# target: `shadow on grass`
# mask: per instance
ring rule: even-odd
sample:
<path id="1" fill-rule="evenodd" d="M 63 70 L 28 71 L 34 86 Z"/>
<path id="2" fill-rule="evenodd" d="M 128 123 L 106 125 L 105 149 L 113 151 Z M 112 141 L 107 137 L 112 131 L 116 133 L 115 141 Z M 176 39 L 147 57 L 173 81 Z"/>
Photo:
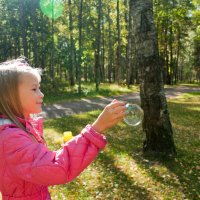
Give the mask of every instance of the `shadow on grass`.
<path id="1" fill-rule="evenodd" d="M 104 169 L 105 173 L 103 174 L 106 176 L 112 176 L 112 178 L 108 181 L 112 181 L 115 184 L 119 185 L 118 189 L 117 187 L 118 193 L 117 198 L 114 197 L 116 196 L 111 197 L 111 199 L 135 199 L 142 200 L 140 199 L 149 200 L 153 199 L 149 191 L 147 191 L 145 187 L 141 187 L 137 185 L 137 181 L 134 180 L 134 178 L 132 178 L 126 174 L 119 168 L 115 165 L 115 159 L 111 156 L 105 153 L 101 153 L 99 157 L 98 162 Z M 106 190 L 111 191 L 112 193 L 113 188 L 108 186 L 107 184 Z M 126 194 L 129 190 L 130 194 Z M 105 187 L 103 186 L 101 187 L 105 189 Z M 107 172 L 110 171 L 110 173 Z"/>
<path id="2" fill-rule="evenodd" d="M 172 158 L 164 156 L 160 156 L 153 154 L 145 154 L 141 151 L 140 147 L 133 147 L 131 151 L 130 149 L 132 145 L 130 144 L 128 148 L 124 147 L 119 143 L 115 140 L 114 144 L 112 147 L 119 151 L 126 151 L 134 160 L 140 168 L 145 170 L 152 179 L 168 187 L 172 187 L 181 192 L 186 199 L 199 199 L 200 195 L 199 191 L 200 185 L 199 179 L 200 175 L 200 171 L 199 154 L 196 152 L 192 152 L 189 150 L 177 149 L 178 154 L 176 158 Z M 161 173 L 156 167 L 157 165 L 161 166 L 165 166 L 169 171 L 165 173 Z M 127 141 L 124 141 L 126 145 Z"/>
<path id="3" fill-rule="evenodd" d="M 176 128 L 174 132 L 175 142 L 177 146 L 178 155 L 174 158 L 156 154 L 146 154 L 142 153 L 142 144 L 141 135 L 139 138 L 138 130 L 136 134 L 132 131 L 126 128 L 127 134 L 121 135 L 123 138 L 122 140 L 119 135 L 115 135 L 117 134 L 110 135 L 112 143 L 112 147 L 117 151 L 122 152 L 126 152 L 136 161 L 140 168 L 144 169 L 149 175 L 152 178 L 156 181 L 168 187 L 172 187 L 183 194 L 182 198 L 195 199 L 200 199 L 200 191 L 199 193 L 200 183 L 199 179 L 200 177 L 200 161 L 199 156 L 200 148 L 199 121 L 200 111 L 194 109 L 199 107 L 199 104 L 188 104 L 170 103 L 170 107 L 173 111 L 170 113 L 173 115 L 171 120 Z M 164 166 L 169 170 L 165 174 L 161 173 L 153 166 L 157 165 Z M 114 132 L 121 131 L 118 127 Z"/>
<path id="4" fill-rule="evenodd" d="M 109 198 L 107 197 L 106 199 L 115 199 L 115 193 L 117 193 L 117 199 L 136 199 L 141 200 L 139 199 L 151 200 L 152 198 L 147 190 L 143 187 L 138 186 L 134 179 L 130 177 L 114 165 L 114 158 L 105 152 L 104 152 L 99 155 L 97 160 L 95 161 L 103 170 L 103 174 L 110 177 L 109 180 L 119 186 L 113 190 L 112 184 L 107 184 L 105 180 L 106 188 L 103 184 L 100 188 L 94 188 L 99 191 L 111 195 Z M 98 112 L 87 113 L 87 117 L 81 116 L 76 115 L 59 119 L 48 120 L 44 125 L 48 128 L 52 128 L 61 133 L 67 129 L 72 131 L 74 133 L 78 134 L 86 124 L 93 122 L 96 117 Z M 108 133 L 107 135 L 108 139 L 111 143 L 111 148 L 113 148 L 113 142 L 117 144 L 119 152 L 124 151 L 128 151 L 124 145 L 128 142 L 130 142 L 130 138 L 127 134 L 128 138 L 124 134 L 125 140 L 121 136 L 122 141 L 116 141 L 117 139 L 116 137 L 112 137 L 112 135 L 117 136 L 117 129 L 111 130 L 110 133 L 113 131 L 113 135 Z M 76 184 L 72 183 L 70 187 L 76 187 Z M 77 127 L 73 126 L 74 121 Z M 123 130 L 122 126 L 120 129 Z M 107 170 L 109 167 L 109 171 Z M 90 191 L 87 192 L 90 193 Z M 129 193 L 126 192 L 129 191 Z M 131 135 L 132 138 L 132 134 Z"/>
<path id="5" fill-rule="evenodd" d="M 153 180 L 182 193 L 182 198 L 191 199 L 199 199 L 199 192 L 200 184 L 199 179 L 200 175 L 199 150 L 200 143 L 199 140 L 199 117 L 200 111 L 194 109 L 200 105 L 198 104 L 192 104 L 169 103 L 169 108 L 171 116 L 171 122 L 175 128 L 174 135 L 178 153 L 176 158 L 172 158 L 150 154 L 144 154 L 141 152 L 142 148 L 143 138 L 141 128 L 135 129 L 124 125 L 116 126 L 108 131 L 106 134 L 112 150 L 119 153 L 125 153 L 131 157 L 137 164 L 140 168 L 145 170 L 146 172 Z M 120 185 L 125 184 L 132 192 L 133 199 L 152 199 L 151 194 L 143 186 L 142 188 L 135 183 L 133 178 L 130 177 L 114 165 L 114 158 L 108 154 L 104 153 L 98 157 L 97 162 L 106 170 L 110 165 L 110 169 L 113 175 L 110 179 Z M 48 120 L 46 124 L 48 127 L 52 127 L 61 133 L 67 129 L 72 131 L 73 133 L 78 134 L 87 123 L 92 123 L 99 113 L 100 112 L 92 112 L 79 116 L 76 115 L 59 119 Z M 157 165 L 166 167 L 169 170 L 165 173 L 161 173 L 156 167 Z M 121 197 L 124 198 L 124 191 L 119 188 L 118 189 L 121 193 Z M 134 192 L 139 190 L 139 194 Z M 108 186 L 107 189 L 113 189 Z M 103 190 L 103 186 L 99 190 Z"/>
<path id="6" fill-rule="evenodd" d="M 164 185 L 175 188 L 182 193 L 184 198 L 189 199 L 199 199 L 200 195 L 199 190 L 200 186 L 199 179 L 200 175 L 199 170 L 199 165 L 196 163 L 199 163 L 199 156 L 192 153 L 189 157 L 188 155 L 188 151 L 183 152 L 181 149 L 177 149 L 178 153 L 178 154 L 177 158 L 171 158 L 163 156 L 160 156 L 160 159 L 157 155 L 149 154 L 142 154 L 141 156 L 135 155 L 133 155 L 133 159 L 138 163 L 141 168 L 145 169 L 149 176 L 153 178 L 155 181 L 159 182 Z M 156 165 L 165 166 L 168 170 L 168 172 L 163 174 L 158 170 L 154 167 Z M 148 162 L 144 162 L 145 159 Z"/>
<path id="7" fill-rule="evenodd" d="M 174 131 L 174 137 L 177 148 L 177 156 L 174 158 L 164 156 L 160 156 L 151 154 L 142 154 L 139 156 L 133 153 L 132 155 L 133 159 L 137 161 L 141 167 L 145 169 L 153 179 L 165 185 L 174 187 L 181 191 L 186 199 L 200 199 L 200 190 L 199 192 L 200 184 L 200 161 L 199 157 L 200 147 L 200 136 L 199 129 L 200 131 L 199 121 L 200 111 L 194 109 L 199 107 L 198 103 L 189 104 L 181 103 L 169 103 L 170 111 L 172 116 L 171 120 L 175 128 Z M 161 175 L 158 170 L 153 167 L 158 161 L 160 165 L 165 166 L 169 170 L 170 174 L 165 175 Z M 149 160 L 144 164 L 143 159 Z"/>

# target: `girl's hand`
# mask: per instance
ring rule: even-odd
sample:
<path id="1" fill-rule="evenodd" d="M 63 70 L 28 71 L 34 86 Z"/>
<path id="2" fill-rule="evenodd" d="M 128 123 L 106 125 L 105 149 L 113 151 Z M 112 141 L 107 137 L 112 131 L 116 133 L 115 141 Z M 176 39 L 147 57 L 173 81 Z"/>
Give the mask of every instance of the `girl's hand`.
<path id="1" fill-rule="evenodd" d="M 103 132 L 107 129 L 113 126 L 122 120 L 125 114 L 126 106 L 125 108 L 125 103 L 121 102 L 122 101 L 117 101 L 115 98 L 111 103 L 106 106 L 102 112 L 98 117 L 94 123 L 93 122 L 92 127 L 98 132 Z"/>

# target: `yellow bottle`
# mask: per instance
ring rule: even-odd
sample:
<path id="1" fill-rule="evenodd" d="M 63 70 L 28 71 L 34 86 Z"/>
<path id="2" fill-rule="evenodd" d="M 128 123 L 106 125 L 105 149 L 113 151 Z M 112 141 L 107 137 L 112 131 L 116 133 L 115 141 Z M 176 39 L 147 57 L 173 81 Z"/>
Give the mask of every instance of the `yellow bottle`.
<path id="1" fill-rule="evenodd" d="M 72 132 L 70 131 L 65 131 L 63 134 L 63 141 L 66 142 L 72 139 L 73 137 Z"/>

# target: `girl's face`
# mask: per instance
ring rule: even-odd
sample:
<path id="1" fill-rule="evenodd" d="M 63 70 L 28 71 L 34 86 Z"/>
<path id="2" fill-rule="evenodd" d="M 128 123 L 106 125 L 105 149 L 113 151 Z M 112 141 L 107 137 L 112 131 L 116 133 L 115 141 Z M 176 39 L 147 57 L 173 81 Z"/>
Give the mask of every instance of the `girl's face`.
<path id="1" fill-rule="evenodd" d="M 29 117 L 30 114 L 34 114 L 39 113 L 42 111 L 42 104 L 44 95 L 43 94 L 40 90 L 40 84 L 38 79 L 35 74 L 30 73 L 26 73 L 20 76 L 19 85 L 19 98 L 22 106 L 24 117 Z"/>

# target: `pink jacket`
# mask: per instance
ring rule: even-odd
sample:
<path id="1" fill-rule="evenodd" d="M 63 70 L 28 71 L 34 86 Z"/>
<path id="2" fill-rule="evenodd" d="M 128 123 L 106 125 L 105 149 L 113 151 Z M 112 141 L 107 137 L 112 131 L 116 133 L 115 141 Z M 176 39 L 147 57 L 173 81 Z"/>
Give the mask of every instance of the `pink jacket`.
<path id="1" fill-rule="evenodd" d="M 67 183 L 79 175 L 96 157 L 99 151 L 105 147 L 106 143 L 105 137 L 98 133 L 88 124 L 81 132 L 81 133 L 68 142 L 64 144 L 63 148 L 57 151 L 49 151 L 42 139 L 42 119 L 40 118 L 36 120 L 31 119 L 25 120 L 20 119 L 22 123 L 24 123 L 26 130 L 36 138 L 38 142 L 34 141 L 27 133 L 8 120 L 0 116 L 0 192 L 1 190 L 3 200 L 51 200 L 47 186 Z"/>

